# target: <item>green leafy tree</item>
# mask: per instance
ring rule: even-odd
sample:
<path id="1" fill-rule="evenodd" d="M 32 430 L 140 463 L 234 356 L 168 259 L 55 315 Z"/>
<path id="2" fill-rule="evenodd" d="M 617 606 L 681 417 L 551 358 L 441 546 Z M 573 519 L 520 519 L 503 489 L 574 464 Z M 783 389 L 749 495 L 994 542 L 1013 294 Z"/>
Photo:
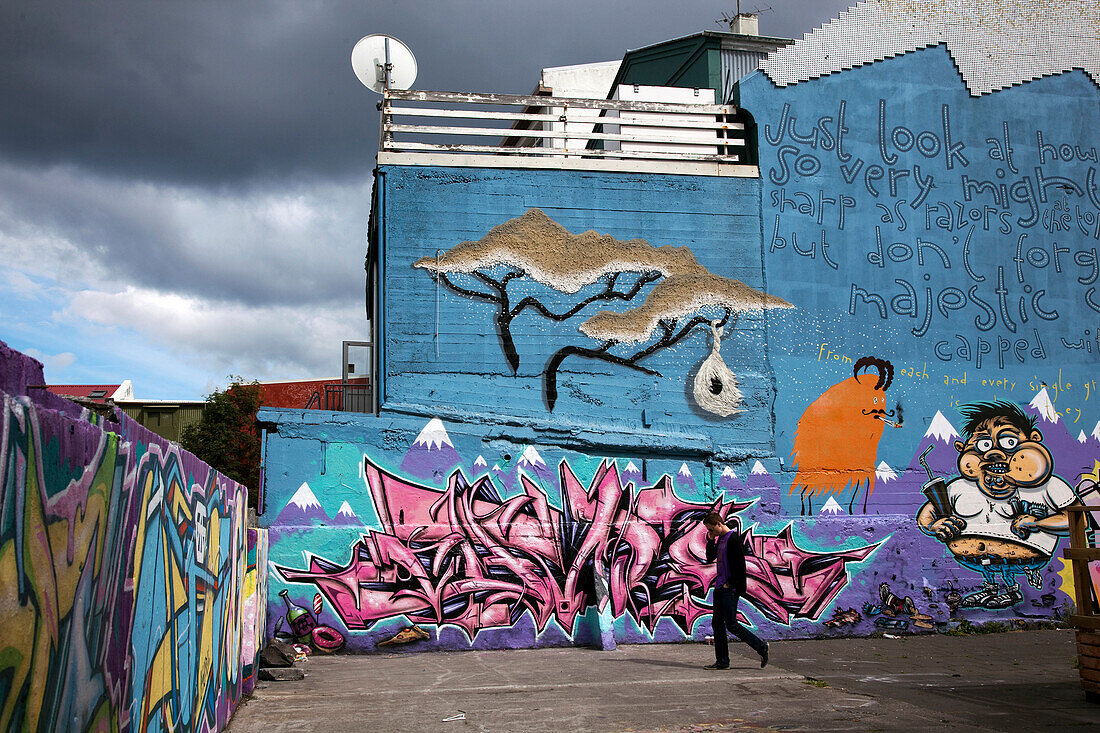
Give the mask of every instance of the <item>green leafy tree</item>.
<path id="1" fill-rule="evenodd" d="M 226 476 L 248 487 L 248 506 L 255 508 L 260 484 L 260 441 L 255 421 L 257 411 L 261 404 L 260 384 L 256 381 L 246 382 L 241 378 L 230 376 L 230 385 L 223 391 L 217 391 L 207 396 L 201 419 L 198 423 L 184 428 L 180 441 L 180 445 Z"/>

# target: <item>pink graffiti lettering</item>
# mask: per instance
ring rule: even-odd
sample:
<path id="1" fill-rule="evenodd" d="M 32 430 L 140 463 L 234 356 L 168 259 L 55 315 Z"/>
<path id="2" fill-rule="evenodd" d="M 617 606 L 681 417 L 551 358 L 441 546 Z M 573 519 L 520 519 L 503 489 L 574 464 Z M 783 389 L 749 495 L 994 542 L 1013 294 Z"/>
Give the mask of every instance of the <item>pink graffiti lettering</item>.
<path id="1" fill-rule="evenodd" d="M 527 612 L 541 631 L 553 617 L 568 633 L 588 607 L 609 608 L 616 618 L 625 613 L 652 633 L 661 618 L 671 618 L 688 636 L 697 620 L 711 611 L 705 599 L 716 570 L 706 559 L 706 533 L 700 519 L 711 509 L 727 517 L 751 506 L 752 502 L 691 503 L 676 497 L 669 475 L 662 476 L 653 486 L 636 491 L 633 482 L 622 483 L 614 461 L 603 461 L 588 485 L 584 486 L 565 460 L 558 464 L 563 510 L 551 506 L 543 490 L 521 473 L 522 494 L 503 500 L 487 474 L 470 483 L 460 469 L 452 473 L 443 492 L 393 475 L 364 457 L 365 477 L 383 529 L 369 531 L 355 545 L 345 567 L 314 555 L 307 569 L 276 568 L 286 581 L 315 584 L 350 630 L 366 629 L 379 620 L 404 615 L 412 623 L 450 624 L 462 628 L 472 638 L 480 629 L 511 626 Z M 752 527 L 742 535 L 749 550 L 746 600 L 770 620 L 788 625 L 792 618 L 817 619 L 849 580 L 845 564 L 865 560 L 879 544 L 825 554 L 799 549 L 788 526 L 776 536 L 755 534 Z"/>

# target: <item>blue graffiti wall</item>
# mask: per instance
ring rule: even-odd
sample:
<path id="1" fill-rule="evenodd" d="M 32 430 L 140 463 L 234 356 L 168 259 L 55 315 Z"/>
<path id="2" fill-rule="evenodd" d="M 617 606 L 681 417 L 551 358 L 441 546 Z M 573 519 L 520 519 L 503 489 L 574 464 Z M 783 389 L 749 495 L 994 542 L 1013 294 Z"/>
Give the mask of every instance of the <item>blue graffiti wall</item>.
<path id="1" fill-rule="evenodd" d="M 306 416 L 266 410 L 271 571 L 269 623 L 327 649 L 457 648 L 687 639 L 707 634 L 711 577 L 698 524 L 703 512 L 716 508 L 741 529 L 750 564 L 745 620 L 767 637 L 944 631 L 964 621 L 1052 619 L 1067 613 L 1073 583 L 1061 560 L 1069 503 L 1100 504 L 1100 413 L 1094 371 L 1100 356 L 1100 199 L 1095 122 L 1100 92 L 1087 74 L 1073 70 L 973 95 L 946 46 L 932 46 L 780 87 L 762 72 L 741 81 L 738 98 L 757 123 L 759 178 L 590 173 L 570 171 L 384 166 L 377 176 L 381 416 Z"/>

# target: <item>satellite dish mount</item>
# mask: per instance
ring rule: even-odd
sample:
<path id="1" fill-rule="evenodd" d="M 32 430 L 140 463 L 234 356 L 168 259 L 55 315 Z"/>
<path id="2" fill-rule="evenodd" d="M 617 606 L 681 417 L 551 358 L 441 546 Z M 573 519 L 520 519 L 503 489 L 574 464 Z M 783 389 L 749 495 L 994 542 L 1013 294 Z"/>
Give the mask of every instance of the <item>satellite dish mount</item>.
<path id="1" fill-rule="evenodd" d="M 385 35 L 384 40 L 384 63 L 376 63 L 377 73 L 377 79 L 383 84 L 383 90 L 389 89 L 393 65 L 391 58 L 390 45 L 391 38 Z"/>
<path id="2" fill-rule="evenodd" d="M 373 91 L 382 94 L 389 90 L 408 90 L 417 76 L 417 66 L 415 58 L 410 49 L 398 39 L 384 34 L 372 34 L 362 38 L 356 43 L 351 55 L 352 68 L 360 82 Z"/>

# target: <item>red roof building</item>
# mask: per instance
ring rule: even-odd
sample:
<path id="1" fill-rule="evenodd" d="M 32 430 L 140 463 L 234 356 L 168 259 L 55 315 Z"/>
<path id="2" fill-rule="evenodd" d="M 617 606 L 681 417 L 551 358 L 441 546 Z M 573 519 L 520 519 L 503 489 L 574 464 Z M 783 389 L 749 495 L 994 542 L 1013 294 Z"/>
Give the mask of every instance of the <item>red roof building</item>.
<path id="1" fill-rule="evenodd" d="M 109 400 L 116 402 L 120 400 L 126 401 L 135 399 L 131 380 L 125 380 L 119 384 L 97 385 L 46 385 L 47 390 L 62 397 L 81 398 L 105 404 Z"/>

